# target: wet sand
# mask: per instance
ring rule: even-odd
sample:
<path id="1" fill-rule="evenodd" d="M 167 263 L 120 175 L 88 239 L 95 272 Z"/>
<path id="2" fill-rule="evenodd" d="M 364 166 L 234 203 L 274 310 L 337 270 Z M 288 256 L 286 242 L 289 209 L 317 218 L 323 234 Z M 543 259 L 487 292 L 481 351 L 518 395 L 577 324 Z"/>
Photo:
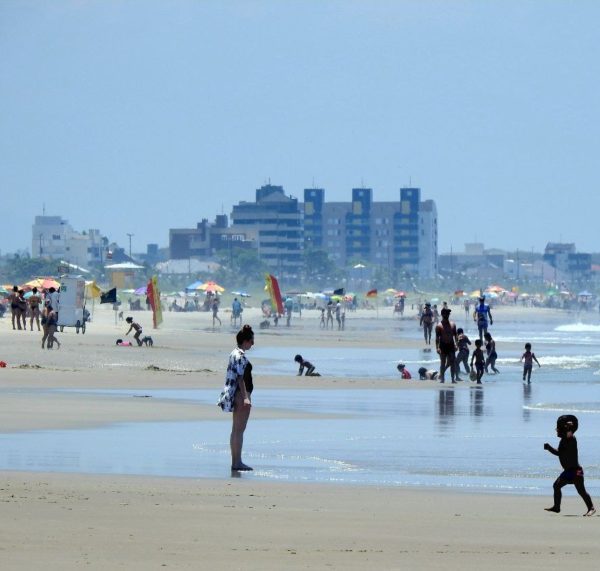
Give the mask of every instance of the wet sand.
<path id="1" fill-rule="evenodd" d="M 598 519 L 575 517 L 584 512 L 582 501 L 572 493 L 565 497 L 562 514 L 553 516 L 542 511 L 550 503 L 551 481 L 548 485 L 548 498 L 473 494 L 410 489 L 261 482 L 225 477 L 220 480 L 2 472 L 0 488 L 4 514 L 0 526 L 3 569 L 151 569 L 155 568 L 198 569 L 326 569 L 481 568 L 556 569 L 575 564 L 582 569 L 596 569 L 599 550 L 596 539 Z M 223 420 L 217 407 L 156 399 L 117 399 L 81 394 L 44 392 L 39 389 L 70 388 L 211 388 L 217 393 L 222 384 L 224 363 L 232 347 L 233 331 L 222 311 L 224 327 L 213 333 L 210 314 L 165 314 L 165 325 L 158 331 L 150 331 L 148 312 L 135 314 L 155 340 L 154 349 L 116 348 L 113 342 L 126 331 L 123 321 L 115 327 L 113 311 L 98 307 L 85 336 L 70 330 L 61 335 L 62 349 L 42 352 L 37 332 L 12 332 L 8 319 L 0 320 L 0 358 L 10 366 L 0 371 L 1 432 L 95 426 L 120 421 Z M 417 328 L 415 320 L 394 321 L 381 310 L 379 320 L 373 325 L 374 311 L 349 315 L 346 332 L 319 331 L 317 313 L 308 313 L 292 328 L 257 332 L 257 343 L 278 346 L 385 347 L 420 348 L 419 340 L 399 341 L 388 333 Z M 328 387 L 389 389 L 389 383 L 374 379 L 302 378 L 302 386 L 294 376 L 267 376 L 257 379 L 261 386 L 273 388 Z M 552 311 L 499 308 L 495 320 L 511 314 L 511 319 L 554 319 Z M 298 411 L 256 409 L 256 418 L 292 418 Z M 399 383 L 394 389 L 438 390 L 438 383 L 416 382 Z M 244 318 L 254 326 L 260 320 L 258 312 L 248 309 Z"/>

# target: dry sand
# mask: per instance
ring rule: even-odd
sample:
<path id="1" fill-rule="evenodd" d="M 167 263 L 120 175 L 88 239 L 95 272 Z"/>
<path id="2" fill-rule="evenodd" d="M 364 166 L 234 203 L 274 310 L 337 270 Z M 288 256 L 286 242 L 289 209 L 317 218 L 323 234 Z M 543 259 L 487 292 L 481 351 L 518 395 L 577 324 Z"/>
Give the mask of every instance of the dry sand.
<path id="1" fill-rule="evenodd" d="M 335 569 L 504 569 L 557 569 L 575 565 L 581 569 L 596 569 L 600 549 L 597 542 L 598 519 L 577 517 L 584 511 L 579 497 L 565 497 L 563 514 L 553 516 L 542 511 L 551 498 L 482 495 L 412 489 L 261 482 L 225 477 L 220 481 L 206 480 L 2 472 L 0 490 L 3 505 L 0 529 L 0 564 L 2 569 Z M 124 335 L 125 323 L 115 325 L 112 311 L 97 306 L 86 336 L 64 331 L 61 350 L 41 351 L 38 333 L 11 331 L 9 319 L 0 320 L 0 358 L 10 365 L 0 371 L 1 432 L 80 427 L 124 421 L 223 419 L 216 407 L 152 399 L 111 399 L 83 394 L 43 392 L 39 389 L 68 388 L 213 388 L 217 393 L 222 383 L 225 359 L 232 347 L 233 333 L 225 318 L 221 330 L 212 332 L 210 314 L 165 314 L 165 324 L 157 333 L 145 328 L 155 339 L 154 349 L 115 348 L 115 339 Z M 394 321 L 380 309 L 379 328 L 365 336 L 356 325 L 375 316 L 372 311 L 349 315 L 347 332 L 318 331 L 316 314 L 305 313 L 291 330 L 257 332 L 257 342 L 270 345 L 397 346 L 388 336 L 390 328 L 416 327 L 415 320 Z M 305 387 L 384 388 L 375 379 L 302 379 Z M 299 388 L 296 377 L 273 377 L 256 380 L 261 387 Z M 542 310 L 499 309 L 497 317 L 510 314 L 512 319 L 549 318 Z M 293 411 L 255 409 L 253 417 L 291 417 L 299 414 Z M 398 387 L 438 390 L 434 383 L 398 383 Z M 259 323 L 258 311 L 248 310 L 244 316 L 251 324 Z M 135 315 L 146 326 L 150 314 L 143 312 Z"/>

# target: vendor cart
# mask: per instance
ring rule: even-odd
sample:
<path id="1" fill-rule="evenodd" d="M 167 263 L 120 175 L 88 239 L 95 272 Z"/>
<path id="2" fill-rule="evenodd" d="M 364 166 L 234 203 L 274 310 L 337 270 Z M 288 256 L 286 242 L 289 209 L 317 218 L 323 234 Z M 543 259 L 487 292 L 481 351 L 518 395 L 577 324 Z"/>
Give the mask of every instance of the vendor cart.
<path id="1" fill-rule="evenodd" d="M 77 333 L 85 334 L 87 321 L 90 313 L 85 309 L 85 281 L 82 276 L 64 275 L 60 277 L 60 287 L 58 299 L 58 315 L 57 324 L 61 332 L 67 327 L 75 327 Z"/>

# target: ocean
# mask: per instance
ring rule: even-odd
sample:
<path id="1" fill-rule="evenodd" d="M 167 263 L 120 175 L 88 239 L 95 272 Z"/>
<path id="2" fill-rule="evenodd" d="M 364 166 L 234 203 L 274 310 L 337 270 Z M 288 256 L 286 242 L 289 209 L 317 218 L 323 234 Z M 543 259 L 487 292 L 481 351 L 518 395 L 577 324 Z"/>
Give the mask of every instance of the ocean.
<path id="1" fill-rule="evenodd" d="M 251 352 L 258 384 L 253 399 L 255 407 L 276 408 L 311 413 L 312 418 L 263 420 L 251 418 L 245 437 L 244 460 L 255 468 L 242 478 L 297 482 L 325 482 L 350 485 L 426 487 L 479 492 L 551 495 L 552 483 L 561 470 L 557 458 L 542 449 L 545 441 L 557 445 L 555 430 L 556 416 L 572 412 L 580 419 L 578 437 L 580 461 L 585 470 L 586 484 L 592 496 L 600 494 L 600 324 L 561 323 L 559 319 L 552 323 L 495 323 L 491 330 L 498 344 L 500 375 L 485 375 L 483 387 L 465 381 L 454 386 L 437 384 L 433 389 L 419 387 L 393 390 L 401 381 L 394 365 L 401 359 L 414 374 L 421 364 L 432 368 L 438 364 L 434 354 L 417 350 L 320 348 L 310 347 L 288 348 L 258 347 Z M 0 470 L 46 471 L 210 478 L 229 477 L 229 447 L 230 416 L 217 410 L 216 421 L 189 422 L 127 423 L 91 429 L 43 431 L 0 435 Z M 323 375 L 389 379 L 389 389 L 309 389 L 298 377 L 299 389 L 260 389 L 261 374 L 295 375 L 298 369 L 292 358 L 297 351 L 313 362 Z M 92 394 L 142 396 L 214 404 L 220 389 L 208 390 L 86 391 Z M 519 359 L 526 341 L 531 342 L 543 368 L 534 368 L 531 385 L 522 383 Z M 412 321 L 398 336 L 419 338 L 420 333 Z"/>

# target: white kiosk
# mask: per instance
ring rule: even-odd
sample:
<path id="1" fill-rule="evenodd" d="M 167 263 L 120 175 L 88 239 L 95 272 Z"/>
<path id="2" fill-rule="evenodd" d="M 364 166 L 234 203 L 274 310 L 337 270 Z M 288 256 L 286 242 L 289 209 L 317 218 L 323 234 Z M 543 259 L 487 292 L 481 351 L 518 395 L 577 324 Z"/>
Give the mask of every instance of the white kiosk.
<path id="1" fill-rule="evenodd" d="M 81 328 L 82 335 L 85 333 L 86 312 L 84 303 L 85 291 L 85 281 L 83 277 L 79 276 L 73 276 L 67 274 L 60 277 L 60 290 L 58 298 L 58 319 L 57 324 L 62 332 L 64 327 L 75 327 L 78 334 Z"/>

